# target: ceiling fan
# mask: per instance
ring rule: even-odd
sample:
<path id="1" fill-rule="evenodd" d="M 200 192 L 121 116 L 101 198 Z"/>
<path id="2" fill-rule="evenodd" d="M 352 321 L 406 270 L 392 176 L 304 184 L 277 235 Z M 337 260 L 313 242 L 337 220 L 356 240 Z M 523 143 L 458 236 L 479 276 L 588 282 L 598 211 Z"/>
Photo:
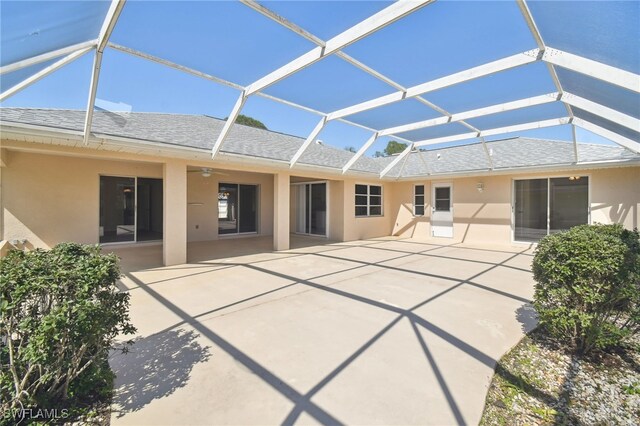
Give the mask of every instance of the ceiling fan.
<path id="1" fill-rule="evenodd" d="M 205 178 L 209 177 L 213 174 L 215 174 L 224 176 L 228 176 L 228 173 L 221 172 L 219 171 L 215 171 L 211 168 L 205 167 L 203 167 L 198 170 L 189 170 L 186 172 L 191 173 L 201 173 L 202 177 L 206 177 Z"/>

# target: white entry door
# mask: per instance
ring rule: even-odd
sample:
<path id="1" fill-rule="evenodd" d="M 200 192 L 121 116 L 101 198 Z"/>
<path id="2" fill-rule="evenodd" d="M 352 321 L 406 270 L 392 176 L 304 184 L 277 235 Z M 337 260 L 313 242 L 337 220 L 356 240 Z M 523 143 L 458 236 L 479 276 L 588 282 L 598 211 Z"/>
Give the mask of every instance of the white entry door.
<path id="1" fill-rule="evenodd" d="M 432 236 L 437 237 L 453 238 L 453 216 L 452 193 L 452 185 L 449 183 L 443 183 L 441 184 L 432 184 L 432 203 L 431 222 Z"/>

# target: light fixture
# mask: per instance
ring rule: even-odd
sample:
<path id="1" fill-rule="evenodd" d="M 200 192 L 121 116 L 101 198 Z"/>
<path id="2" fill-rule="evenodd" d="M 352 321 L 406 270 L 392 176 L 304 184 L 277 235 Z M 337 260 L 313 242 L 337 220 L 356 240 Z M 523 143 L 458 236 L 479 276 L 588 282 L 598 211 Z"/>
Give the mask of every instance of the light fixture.
<path id="1" fill-rule="evenodd" d="M 571 181 L 578 180 L 580 179 L 580 176 L 573 176 L 569 177 L 570 182 Z"/>
<path id="2" fill-rule="evenodd" d="M 207 178 L 211 176 L 211 169 L 209 168 L 202 168 L 201 171 L 202 178 L 203 177 Z"/>
<path id="3" fill-rule="evenodd" d="M 484 188 L 484 184 L 481 182 L 480 182 L 476 184 L 476 188 L 478 191 L 479 192 L 483 192 Z"/>
<path id="4" fill-rule="evenodd" d="M 126 188 L 122 191 L 125 193 L 129 193 L 132 192 L 132 189 L 130 188 Z"/>

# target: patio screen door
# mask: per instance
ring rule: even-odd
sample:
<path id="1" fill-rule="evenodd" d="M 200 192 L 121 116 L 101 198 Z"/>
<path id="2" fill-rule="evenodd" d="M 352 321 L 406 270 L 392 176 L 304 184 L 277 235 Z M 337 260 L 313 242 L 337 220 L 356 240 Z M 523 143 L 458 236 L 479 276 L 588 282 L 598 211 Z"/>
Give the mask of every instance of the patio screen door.
<path id="1" fill-rule="evenodd" d="M 535 242 L 548 234 L 565 230 L 577 225 L 589 223 L 589 178 L 585 176 L 519 180 L 514 181 L 514 241 Z"/>
<path id="2" fill-rule="evenodd" d="M 434 184 L 432 188 L 432 207 L 431 222 L 432 236 L 438 237 L 453 238 L 453 218 L 452 195 L 452 184 Z"/>

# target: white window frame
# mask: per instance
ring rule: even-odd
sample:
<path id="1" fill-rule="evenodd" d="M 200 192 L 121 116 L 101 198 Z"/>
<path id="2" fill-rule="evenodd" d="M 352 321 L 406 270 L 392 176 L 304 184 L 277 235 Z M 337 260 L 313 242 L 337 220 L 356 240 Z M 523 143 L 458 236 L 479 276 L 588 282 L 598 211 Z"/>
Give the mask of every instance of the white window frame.
<path id="1" fill-rule="evenodd" d="M 413 201 L 412 199 L 413 207 L 413 216 L 416 217 L 421 217 L 425 216 L 427 204 L 426 201 L 427 201 L 426 194 L 426 185 L 424 184 L 414 184 L 413 187 Z M 423 204 L 416 204 L 416 197 L 418 196 L 422 196 L 423 198 Z M 416 214 L 416 206 L 422 206 L 423 208 L 423 213 L 421 214 Z M 424 187 L 423 188 L 423 193 L 421 194 L 417 194 L 416 192 L 416 188 L 420 186 Z"/>
<path id="2" fill-rule="evenodd" d="M 354 186 L 354 208 L 353 212 L 355 218 L 378 217 L 384 217 L 384 185 L 379 184 L 357 183 Z M 380 196 L 380 214 L 371 214 L 371 196 Z M 357 207 L 367 207 L 367 215 L 358 215 L 355 211 Z M 358 194 L 356 191 L 357 185 L 366 186 L 367 190 L 367 194 Z M 366 196 L 367 200 L 366 204 L 357 204 L 356 200 L 358 196 Z M 380 187 L 380 195 L 375 194 L 371 194 L 371 187 Z M 373 205 L 373 207 L 378 207 L 378 205 Z"/>

